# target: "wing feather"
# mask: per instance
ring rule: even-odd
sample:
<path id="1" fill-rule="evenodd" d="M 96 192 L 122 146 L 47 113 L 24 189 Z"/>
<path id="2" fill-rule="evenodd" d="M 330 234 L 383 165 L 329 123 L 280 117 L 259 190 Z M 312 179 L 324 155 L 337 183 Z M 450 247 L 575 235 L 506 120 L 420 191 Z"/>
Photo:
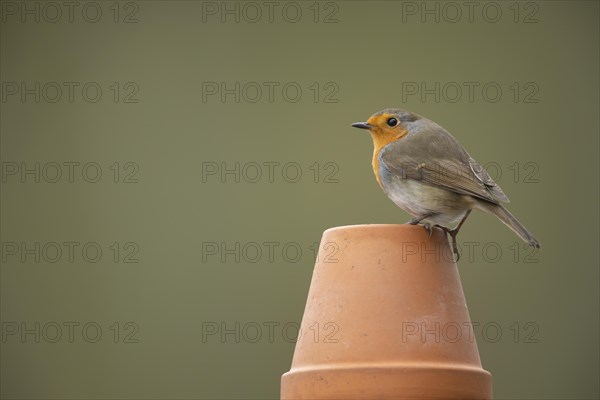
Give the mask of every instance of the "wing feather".
<path id="1" fill-rule="evenodd" d="M 508 198 L 480 164 L 470 156 L 462 146 L 445 130 L 431 121 L 427 121 L 428 125 L 395 142 L 390 143 L 380 151 L 379 162 L 392 173 L 404 179 L 411 179 L 420 181 L 426 184 L 446 189 L 458 193 L 473 196 L 497 204 L 501 201 L 508 202 Z"/>

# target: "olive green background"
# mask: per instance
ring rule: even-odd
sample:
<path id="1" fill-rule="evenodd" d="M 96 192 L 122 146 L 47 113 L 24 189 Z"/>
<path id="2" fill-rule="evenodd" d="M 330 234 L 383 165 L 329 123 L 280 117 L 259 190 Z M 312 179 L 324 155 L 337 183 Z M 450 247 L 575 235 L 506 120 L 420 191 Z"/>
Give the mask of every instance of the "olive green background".
<path id="1" fill-rule="evenodd" d="M 203 23 L 202 1 L 137 1 L 136 24 L 121 22 L 134 8 L 121 3 L 118 23 L 113 22 L 112 2 L 98 2 L 103 12 L 100 22 L 87 23 L 76 10 L 72 24 L 65 15 L 55 23 L 9 16 L 1 25 L 1 82 L 80 83 L 72 103 L 64 97 L 56 103 L 9 95 L 1 103 L 1 156 L 3 165 L 98 162 L 104 175 L 96 184 L 84 181 L 78 168 L 71 184 L 65 173 L 58 183 L 8 175 L 1 185 L 1 239 L 3 243 L 81 243 L 71 263 L 66 254 L 56 263 L 6 253 L 1 268 L 1 318 L 4 330 L 24 323 L 31 329 L 37 321 L 48 328 L 37 344 L 33 335 L 6 335 L 1 344 L 1 396 L 8 399 L 55 398 L 222 398 L 278 398 L 280 375 L 289 369 L 294 348 L 293 329 L 282 330 L 300 321 L 314 263 L 314 246 L 325 229 L 338 225 L 405 222 L 409 217 L 385 197 L 376 184 L 371 169 L 372 144 L 367 134 L 349 127 L 385 107 L 402 107 L 426 116 L 451 131 L 478 161 L 501 167 L 498 182 L 511 199 L 510 210 L 539 237 L 544 249 L 532 256 L 510 231 L 492 217 L 477 212 L 462 230 L 459 243 L 473 242 L 475 252 L 458 263 L 472 321 L 503 329 L 501 333 L 476 331 L 483 367 L 493 374 L 495 399 L 590 399 L 599 397 L 599 220 L 598 211 L 599 7 L 596 1 L 517 2 L 519 23 L 513 22 L 515 2 L 496 2 L 503 16 L 494 24 L 480 14 L 485 2 L 480 2 L 470 23 L 465 13 L 457 23 L 434 19 L 403 14 L 403 2 L 339 1 L 319 4 L 319 23 L 314 23 L 313 2 L 297 2 L 303 13 L 298 23 L 286 22 L 278 5 L 271 23 L 265 15 L 256 23 L 209 15 Z M 265 91 L 257 102 L 246 101 L 255 94 L 249 91 L 236 102 L 233 95 L 203 97 L 203 82 L 278 83 L 271 103 Z M 422 98 L 404 91 L 413 84 L 478 82 L 472 102 L 465 93 L 453 103 L 454 92 Z M 203 255 L 203 242 L 228 245 L 258 243 L 265 252 L 257 257 L 250 245 L 237 263 L 234 255 Z M 247 168 L 237 183 L 234 175 L 202 177 L 206 162 L 233 167 Z M 99 263 L 86 262 L 79 251 L 86 242 L 98 243 L 103 252 Z M 91 104 L 81 97 L 81 86 L 94 81 L 104 90 L 98 102 Z M 288 81 L 299 84 L 303 93 L 297 102 L 286 101 L 280 90 Z M 88 343 L 80 331 L 87 322 L 103 328 L 98 343 Z M 239 322 L 239 344 L 234 334 L 203 336 L 203 328 L 225 325 L 232 331 Z M 485 98 L 480 89 L 490 81 L 504 90 L 497 103 Z M 254 163 L 280 162 L 270 183 L 266 166 L 254 184 Z M 138 86 L 137 103 L 123 103 L 127 82 Z M 137 263 L 123 263 L 129 241 L 138 245 Z M 62 337 L 54 344 L 53 339 L 52 322 L 63 326 Z M 71 344 L 64 323 L 79 323 Z M 302 177 L 294 184 L 295 169 L 281 170 L 286 163 L 300 167 Z M 263 242 L 278 242 L 271 261 Z M 136 183 L 122 182 L 137 164 Z M 110 246 L 116 241 L 122 249 L 115 263 Z M 121 89 L 117 103 L 109 86 L 116 81 Z M 113 183 L 113 163 L 119 162 L 119 183 Z M 309 87 L 317 81 L 320 89 L 318 102 Z M 277 324 L 271 341 L 265 323 Z M 435 7 L 436 2 L 412 2 L 419 7 Z M 515 102 L 512 86 L 516 81 L 521 91 Z M 255 323 L 264 328 L 255 344 Z M 536 22 L 522 23 L 534 10 Z M 323 23 L 326 14 L 338 21 Z M 297 246 L 303 253 L 294 261 Z M 115 344 L 115 322 L 120 323 Z"/>

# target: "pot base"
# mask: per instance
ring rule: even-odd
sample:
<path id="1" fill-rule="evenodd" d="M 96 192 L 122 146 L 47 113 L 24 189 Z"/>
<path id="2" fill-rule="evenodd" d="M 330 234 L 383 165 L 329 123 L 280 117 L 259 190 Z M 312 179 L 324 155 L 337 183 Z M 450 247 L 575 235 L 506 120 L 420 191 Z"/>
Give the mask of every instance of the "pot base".
<path id="1" fill-rule="evenodd" d="M 492 379 L 490 373 L 480 368 L 449 366 L 438 366 L 397 365 L 384 367 L 378 366 L 345 366 L 297 370 L 282 375 L 282 386 L 281 399 L 346 399 L 350 400 L 369 399 L 395 399 L 399 400 L 420 399 L 446 399 L 455 400 L 478 399 L 492 399 Z"/>

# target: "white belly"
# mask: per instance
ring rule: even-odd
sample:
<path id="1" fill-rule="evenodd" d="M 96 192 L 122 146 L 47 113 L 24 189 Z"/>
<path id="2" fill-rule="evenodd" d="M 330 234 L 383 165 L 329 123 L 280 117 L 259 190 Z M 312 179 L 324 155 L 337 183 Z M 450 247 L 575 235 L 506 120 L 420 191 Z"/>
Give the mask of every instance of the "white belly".
<path id="1" fill-rule="evenodd" d="M 468 196 L 461 195 L 454 192 L 424 184 L 418 181 L 410 179 L 402 179 L 388 176 L 387 179 L 382 179 L 382 183 L 384 190 L 390 199 L 399 207 L 415 217 L 419 217 L 432 212 L 437 213 L 436 215 L 426 219 L 423 221 L 446 226 L 450 226 L 460 220 L 464 215 L 467 210 L 471 208 L 472 199 Z"/>

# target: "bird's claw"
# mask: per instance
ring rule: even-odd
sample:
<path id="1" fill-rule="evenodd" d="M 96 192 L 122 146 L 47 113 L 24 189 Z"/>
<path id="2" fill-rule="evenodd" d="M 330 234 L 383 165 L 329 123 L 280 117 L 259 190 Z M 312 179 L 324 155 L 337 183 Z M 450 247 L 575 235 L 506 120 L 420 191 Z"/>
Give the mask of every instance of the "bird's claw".
<path id="1" fill-rule="evenodd" d="M 429 223 L 425 223 L 421 225 L 428 231 L 429 238 L 431 238 L 433 230 L 433 228 Z"/>

